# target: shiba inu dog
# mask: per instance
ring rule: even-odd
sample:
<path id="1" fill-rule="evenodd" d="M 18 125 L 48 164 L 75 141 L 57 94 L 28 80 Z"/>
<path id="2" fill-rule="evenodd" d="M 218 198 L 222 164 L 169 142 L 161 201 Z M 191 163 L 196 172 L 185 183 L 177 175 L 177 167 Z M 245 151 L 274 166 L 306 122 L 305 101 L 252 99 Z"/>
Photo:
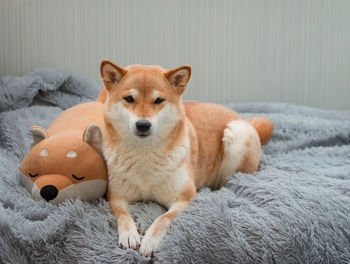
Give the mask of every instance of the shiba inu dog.
<path id="1" fill-rule="evenodd" d="M 181 97 L 190 79 L 192 67 L 185 65 L 174 69 L 166 70 L 158 66 L 133 65 L 123 68 L 105 59 L 101 64 L 100 71 L 107 96 L 104 111 L 105 126 L 103 138 L 103 150 L 108 168 L 109 180 L 107 194 L 111 208 L 118 221 L 119 244 L 122 248 L 139 248 L 141 255 L 150 256 L 168 230 L 174 217 L 189 204 L 190 200 L 196 196 L 196 190 L 204 185 L 216 189 L 221 187 L 229 176 L 238 171 L 249 173 L 255 172 L 258 168 L 261 156 L 261 143 L 266 143 L 272 134 L 274 124 L 266 118 L 258 117 L 245 120 L 232 110 L 218 104 L 195 102 L 182 102 Z M 128 203 L 147 200 L 155 201 L 169 209 L 166 213 L 158 217 L 146 232 L 141 242 L 136 225 L 128 211 Z"/>

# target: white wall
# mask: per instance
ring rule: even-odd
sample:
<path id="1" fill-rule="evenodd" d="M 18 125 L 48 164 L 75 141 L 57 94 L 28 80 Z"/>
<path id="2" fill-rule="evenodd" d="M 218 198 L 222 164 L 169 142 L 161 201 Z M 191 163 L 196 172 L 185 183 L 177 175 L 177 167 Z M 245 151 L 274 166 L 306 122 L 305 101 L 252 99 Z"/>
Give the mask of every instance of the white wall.
<path id="1" fill-rule="evenodd" d="M 99 81 L 99 62 L 104 58 L 108 58 L 123 66 L 136 63 L 143 64 L 156 64 L 166 67 L 175 67 L 185 63 L 193 66 L 192 80 L 184 98 L 223 103 L 233 101 L 281 101 L 334 109 L 350 109 L 350 0 L 316 0 L 312 1 L 290 0 L 243 1 L 210 0 L 133 0 L 129 1 L 105 0 L 0 0 L 0 75 L 21 75 L 32 71 L 36 68 L 49 66 L 73 70 L 89 76 Z"/>

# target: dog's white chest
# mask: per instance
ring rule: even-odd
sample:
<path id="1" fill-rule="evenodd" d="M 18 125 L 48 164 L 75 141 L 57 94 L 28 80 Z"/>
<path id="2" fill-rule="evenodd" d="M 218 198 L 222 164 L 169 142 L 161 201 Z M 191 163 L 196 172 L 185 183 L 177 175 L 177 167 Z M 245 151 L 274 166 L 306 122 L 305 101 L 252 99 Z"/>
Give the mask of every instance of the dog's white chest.
<path id="1" fill-rule="evenodd" d="M 185 164 L 179 166 L 181 162 L 186 155 L 186 148 L 180 146 L 171 154 L 160 151 L 161 150 L 143 152 L 139 150 L 130 150 L 127 155 L 122 155 L 115 150 L 112 156 L 110 151 L 106 150 L 106 155 L 109 172 L 109 180 L 110 190 L 115 194 L 131 202 L 143 200 L 143 201 L 150 200 L 155 201 L 167 206 L 174 202 L 183 191 L 188 177 Z"/>

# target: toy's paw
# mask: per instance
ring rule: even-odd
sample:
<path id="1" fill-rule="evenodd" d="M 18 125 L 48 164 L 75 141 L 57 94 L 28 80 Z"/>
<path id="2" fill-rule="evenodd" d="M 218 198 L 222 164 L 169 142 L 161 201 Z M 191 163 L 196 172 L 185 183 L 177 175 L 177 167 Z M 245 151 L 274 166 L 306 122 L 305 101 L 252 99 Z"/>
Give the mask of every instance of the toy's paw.
<path id="1" fill-rule="evenodd" d="M 140 250 L 139 250 L 141 255 L 147 257 L 151 257 L 153 252 L 159 244 L 161 240 L 161 237 L 159 237 L 153 236 L 146 232 L 146 234 L 142 240 Z"/>
<path id="2" fill-rule="evenodd" d="M 140 238 L 137 229 L 135 228 L 136 229 L 132 229 L 120 232 L 119 237 L 119 246 L 124 249 L 132 248 L 133 249 L 138 249 L 140 244 Z"/>

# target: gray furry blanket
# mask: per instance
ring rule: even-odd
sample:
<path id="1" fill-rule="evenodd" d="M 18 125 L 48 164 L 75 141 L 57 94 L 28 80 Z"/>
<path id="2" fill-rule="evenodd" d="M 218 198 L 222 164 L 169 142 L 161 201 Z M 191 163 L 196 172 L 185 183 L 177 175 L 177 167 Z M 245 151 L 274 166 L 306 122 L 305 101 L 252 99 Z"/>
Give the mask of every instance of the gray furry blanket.
<path id="1" fill-rule="evenodd" d="M 267 116 L 275 122 L 275 129 L 272 139 L 263 149 L 263 156 L 260 170 L 253 174 L 238 173 L 232 176 L 223 188 L 215 192 L 205 189 L 200 190 L 190 206 L 177 216 L 152 260 L 141 257 L 137 251 L 120 249 L 117 244 L 118 238 L 115 220 L 105 199 L 91 202 L 83 202 L 77 199 L 67 201 L 58 206 L 43 202 L 36 202 L 18 182 L 16 172 L 22 159 L 29 149 L 31 138 L 29 127 L 36 124 L 45 127 L 64 109 L 79 103 L 95 99 L 100 88 L 96 83 L 70 73 L 46 69 L 21 77 L 3 77 L 0 82 L 0 263 L 146 263 L 150 262 L 159 263 L 349 263 L 350 259 L 350 112 L 330 111 L 279 103 L 246 103 L 229 105 L 244 116 L 259 114 Z M 158 215 L 166 211 L 157 204 L 150 202 L 131 205 L 131 213 L 143 232 Z"/>

